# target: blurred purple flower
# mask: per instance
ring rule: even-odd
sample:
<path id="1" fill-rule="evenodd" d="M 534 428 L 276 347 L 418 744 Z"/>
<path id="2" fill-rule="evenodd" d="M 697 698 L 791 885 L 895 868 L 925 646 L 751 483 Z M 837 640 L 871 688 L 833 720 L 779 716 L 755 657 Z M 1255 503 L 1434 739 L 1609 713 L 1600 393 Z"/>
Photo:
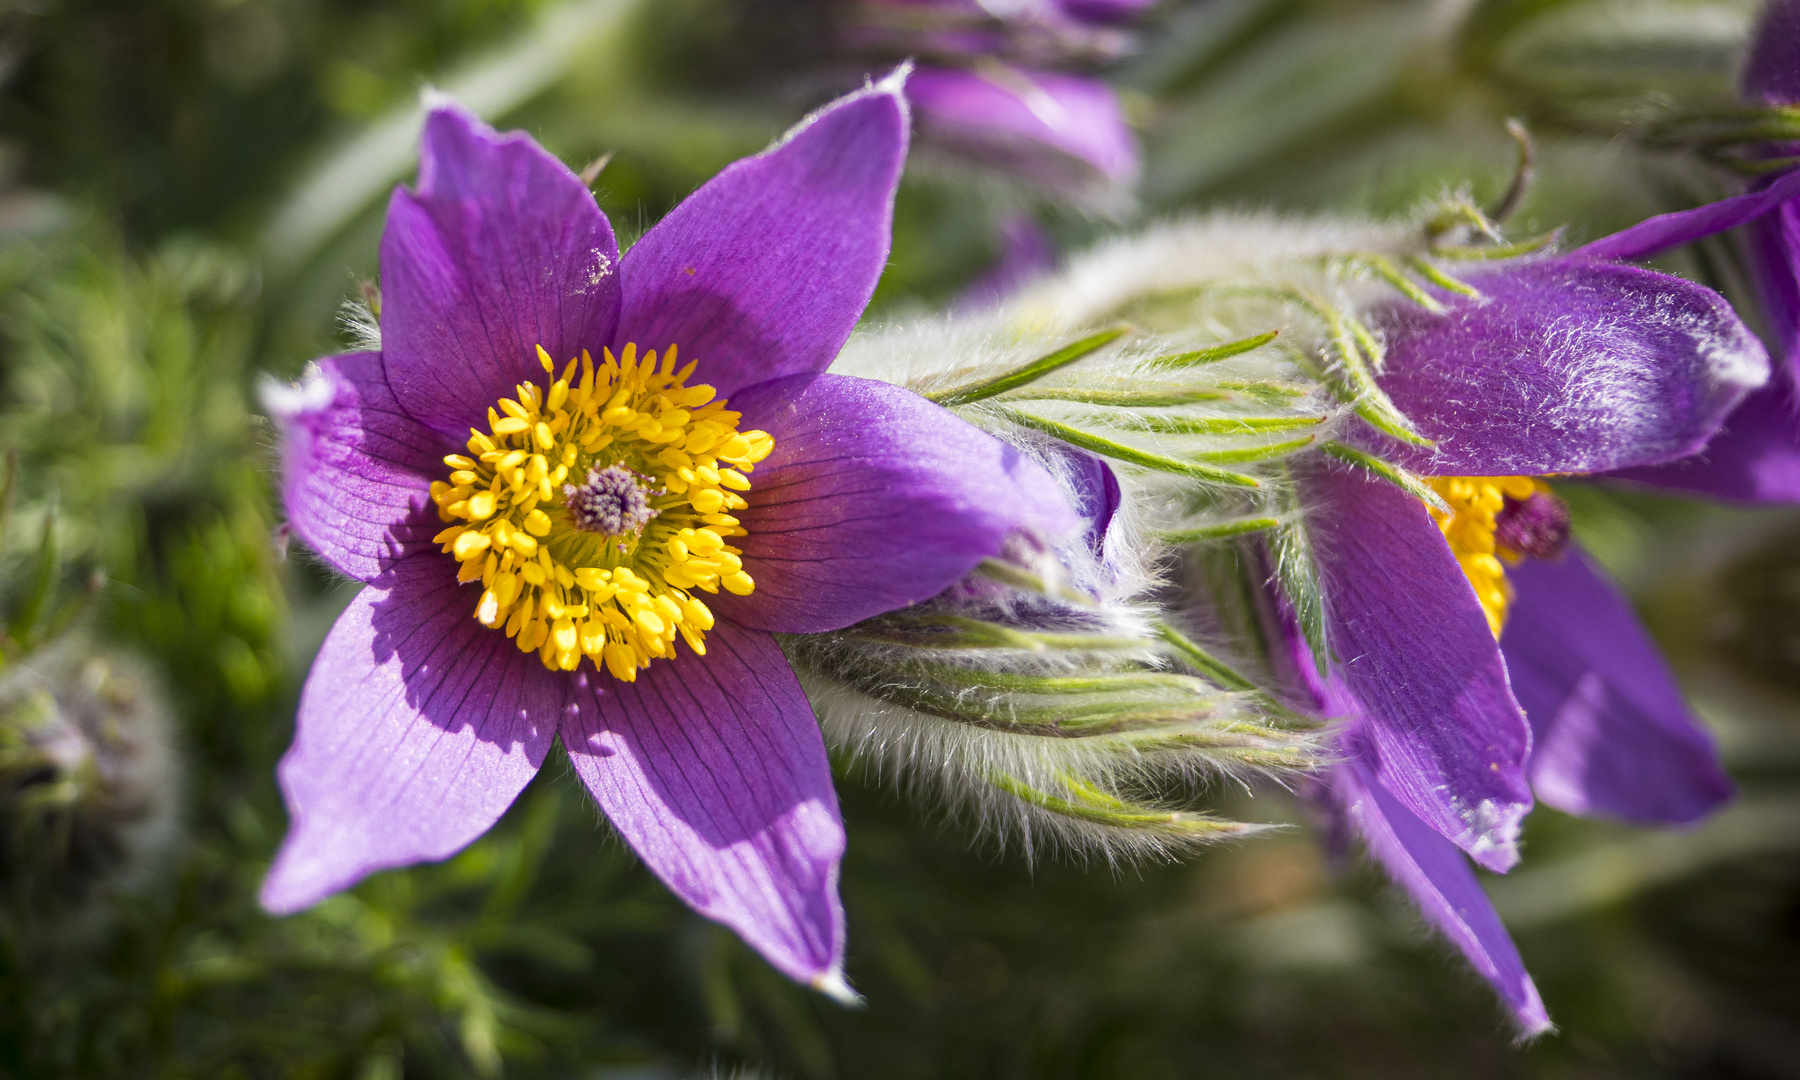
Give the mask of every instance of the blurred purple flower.
<path id="1" fill-rule="evenodd" d="M 1549 1028 L 1542 1001 L 1462 854 L 1495 871 L 1515 865 L 1519 827 L 1536 793 L 1554 806 L 1639 820 L 1690 821 L 1731 794 L 1707 735 L 1687 710 L 1666 668 L 1622 598 L 1572 549 L 1558 562 L 1534 562 L 1505 544 L 1507 515 L 1542 497 L 1537 477 L 1653 464 L 1688 456 L 1706 444 L 1731 408 L 1767 378 L 1767 354 L 1721 297 L 1703 287 L 1645 269 L 1566 255 L 1513 264 L 1469 278 L 1483 298 L 1447 297 L 1444 313 L 1397 302 L 1376 315 L 1389 347 L 1382 387 L 1435 445 L 1426 450 L 1368 432 L 1364 444 L 1429 479 L 1454 512 L 1442 516 L 1390 483 L 1333 462 L 1301 478 L 1323 586 L 1329 661 L 1322 677 L 1296 626 L 1290 625 L 1288 648 L 1317 710 L 1340 720 L 1343 763 L 1324 778 L 1319 797 L 1339 821 L 1353 824 L 1376 859 L 1496 988 L 1527 1035 Z M 1550 503 L 1534 505 L 1533 545 L 1549 555 L 1560 532 Z"/>
<path id="2" fill-rule="evenodd" d="M 1019 0 L 1009 3 L 968 0 L 866 0 L 847 5 L 846 44 L 882 58 L 913 56 L 919 64 L 906 89 L 922 138 L 958 158 L 1002 171 L 1039 187 L 1109 208 L 1123 203 L 1141 171 L 1138 149 L 1116 94 L 1104 80 L 1085 72 L 1128 51 L 1131 41 L 1121 28 L 1150 5 L 1144 0 Z"/>
<path id="3" fill-rule="evenodd" d="M 897 386 L 823 373 L 863 310 L 889 253 L 892 201 L 907 146 L 907 111 L 893 78 L 827 106 L 766 153 L 736 163 L 689 197 L 619 259 L 612 229 L 581 180 L 523 134 L 500 135 L 454 107 L 429 114 L 416 188 L 395 190 L 382 246 L 382 350 L 326 358 L 303 385 L 270 401 L 284 432 L 285 500 L 295 531 L 334 568 L 367 583 L 328 635 L 303 691 L 294 743 L 279 769 L 293 824 L 261 894 L 272 912 L 301 909 L 379 869 L 450 856 L 487 830 L 537 772 L 556 737 L 619 834 L 695 911 L 729 925 L 788 976 L 843 993 L 844 926 L 836 879 L 845 840 L 824 746 L 810 706 L 772 634 L 829 631 L 940 592 L 1020 529 L 1058 538 L 1079 524 L 1050 475 L 1007 446 Z M 666 346 L 663 362 L 634 362 L 635 344 Z M 567 512 L 565 490 L 583 494 L 583 513 Z"/>
<path id="4" fill-rule="evenodd" d="M 977 311 L 993 307 L 1013 296 L 1029 283 L 1052 270 L 1058 262 L 1058 253 L 1051 238 L 1034 218 L 1022 211 L 1002 217 L 997 229 L 998 253 L 989 266 L 964 288 L 957 301 L 957 307 L 962 310 Z"/>
<path id="5" fill-rule="evenodd" d="M 1746 225 L 1742 241 L 1762 302 L 1768 328 L 1781 355 L 1775 378 L 1731 417 L 1721 435 L 1701 454 L 1673 465 L 1620 473 L 1624 479 L 1742 502 L 1800 502 L 1800 189 L 1793 171 L 1760 179 L 1747 196 L 1658 218 L 1599 243 L 1611 258 L 1640 258 L 1741 224 Z M 1759 105 L 1800 105 L 1800 0 L 1775 0 L 1766 7 L 1753 35 L 1742 87 L 1744 98 Z M 1800 155 L 1800 143 L 1765 147 L 1765 154 L 1782 157 Z"/>

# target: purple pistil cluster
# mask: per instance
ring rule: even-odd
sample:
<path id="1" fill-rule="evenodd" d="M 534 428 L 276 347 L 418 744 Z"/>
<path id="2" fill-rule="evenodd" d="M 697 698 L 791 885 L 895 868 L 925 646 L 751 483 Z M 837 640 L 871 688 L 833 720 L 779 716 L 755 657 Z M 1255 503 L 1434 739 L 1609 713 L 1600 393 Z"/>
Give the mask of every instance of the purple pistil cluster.
<path id="1" fill-rule="evenodd" d="M 1522 501 L 1507 497 L 1504 507 L 1495 515 L 1495 540 L 1497 545 L 1531 558 L 1555 561 L 1563 555 L 1570 540 L 1570 516 L 1566 505 L 1553 495 L 1535 492 Z"/>
<path id="2" fill-rule="evenodd" d="M 650 488 L 636 475 L 618 464 L 602 469 L 590 468 L 582 485 L 564 485 L 567 510 L 574 525 L 584 531 L 616 536 L 639 533 L 658 512 L 649 505 Z"/>

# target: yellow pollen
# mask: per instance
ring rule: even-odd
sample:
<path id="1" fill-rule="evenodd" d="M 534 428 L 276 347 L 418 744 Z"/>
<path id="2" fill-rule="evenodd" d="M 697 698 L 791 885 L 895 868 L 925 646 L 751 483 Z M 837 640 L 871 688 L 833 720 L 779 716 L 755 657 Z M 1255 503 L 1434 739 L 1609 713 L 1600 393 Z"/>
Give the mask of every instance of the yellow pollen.
<path id="1" fill-rule="evenodd" d="M 694 364 L 676 370 L 676 347 L 639 356 L 629 343 L 616 358 L 608 349 L 598 365 L 585 350 L 544 389 L 527 380 L 488 410 L 488 432 L 472 428 L 467 454 L 448 455 L 449 479 L 431 484 L 431 496 L 446 527 L 434 539 L 461 564 L 457 579 L 483 583 L 474 618 L 503 632 L 553 670 L 574 670 L 585 656 L 617 678 L 631 682 L 653 659 L 674 657 L 677 636 L 699 655 L 714 617 L 695 592 L 749 594 L 755 587 L 732 540 L 748 534 L 733 513 L 748 508 L 749 473 L 773 450 L 773 438 L 763 431 L 738 432 L 740 417 L 706 385 L 685 386 Z M 567 494 L 603 474 L 606 514 L 596 517 L 591 507 L 572 513 Z M 539 346 L 537 356 L 548 377 L 557 376 L 554 360 Z"/>
<path id="2" fill-rule="evenodd" d="M 1450 514 L 1431 511 L 1461 569 L 1473 587 L 1494 636 L 1501 636 L 1513 591 L 1505 573 L 1505 564 L 1519 561 L 1520 554 L 1495 542 L 1496 518 L 1509 498 L 1522 502 L 1535 493 L 1551 491 L 1545 482 L 1531 477 L 1509 476 L 1501 477 L 1431 477 L 1428 482 L 1450 507 Z"/>

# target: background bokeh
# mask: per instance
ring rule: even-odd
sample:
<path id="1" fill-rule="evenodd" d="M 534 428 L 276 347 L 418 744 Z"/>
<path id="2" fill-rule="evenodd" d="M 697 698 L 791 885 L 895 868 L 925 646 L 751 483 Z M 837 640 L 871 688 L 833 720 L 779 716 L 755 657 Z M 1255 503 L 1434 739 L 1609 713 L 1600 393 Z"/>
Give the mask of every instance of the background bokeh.
<path id="1" fill-rule="evenodd" d="M 825 7 L 738 0 L 0 0 L 0 433 L 8 501 L 0 583 L 0 1077 L 680 1077 L 747 1067 L 777 1077 L 1789 1077 L 1800 1066 L 1800 513 L 1726 508 L 1567 483 L 1579 536 L 1630 588 L 1723 746 L 1742 798 L 1695 830 L 1659 833 L 1534 813 L 1520 870 L 1487 880 L 1561 1031 L 1519 1048 L 1485 987 L 1367 867 L 1322 856 L 1297 805 L 1279 790 L 1215 792 L 1236 816 L 1295 827 L 1174 865 L 1077 865 L 1000 850 L 845 766 L 850 976 L 868 1003 L 852 1012 L 787 982 L 727 933 L 686 911 L 623 849 L 557 756 L 492 833 L 444 864 L 385 873 L 296 917 L 271 919 L 253 897 L 286 823 L 272 776 L 312 652 L 353 589 L 285 539 L 272 491 L 273 435 L 255 405 L 255 384 L 350 343 L 338 309 L 372 273 L 386 190 L 409 175 L 421 88 L 443 87 L 503 126 L 525 127 L 573 167 L 612 152 L 596 190 L 625 243 L 735 156 L 755 151 L 836 88 L 815 59 L 830 48 Z M 1517 236 L 1564 225 L 1579 239 L 1732 190 L 1728 176 L 1646 134 L 1661 111 L 1728 102 L 1754 4 L 1689 0 L 1168 0 L 1139 22 L 1136 51 L 1105 66 L 1143 143 L 1146 164 L 1135 204 L 1080 208 L 1015 177 L 922 155 L 901 191 L 893 260 L 870 314 L 877 321 L 956 301 L 1027 220 L 1065 250 L 1154 216 L 1225 205 L 1349 215 L 1404 215 L 1449 190 L 1491 203 L 1512 179 L 1516 149 L 1503 120 L 1521 117 L 1537 139 L 1537 178 L 1514 224 Z M 1717 242 L 1664 263 L 1749 303 L 1729 245 Z"/>

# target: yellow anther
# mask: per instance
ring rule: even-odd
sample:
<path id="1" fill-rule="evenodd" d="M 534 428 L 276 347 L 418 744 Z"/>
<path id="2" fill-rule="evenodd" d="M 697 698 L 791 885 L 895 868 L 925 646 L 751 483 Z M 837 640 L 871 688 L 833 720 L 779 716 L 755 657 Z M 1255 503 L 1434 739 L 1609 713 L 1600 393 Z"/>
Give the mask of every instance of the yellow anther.
<path id="1" fill-rule="evenodd" d="M 509 607 L 519 594 L 520 588 L 520 578 L 509 571 L 497 574 L 491 586 L 502 608 Z"/>
<path id="2" fill-rule="evenodd" d="M 749 454 L 741 456 L 746 460 L 752 463 L 759 462 L 767 458 L 774 448 L 774 439 L 767 433 L 757 429 L 745 434 L 751 444 Z"/>
<path id="3" fill-rule="evenodd" d="M 616 355 L 603 349 L 601 364 L 585 351 L 557 372 L 554 358 L 542 347 L 535 354 L 547 377 L 542 385 L 526 380 L 487 410 L 487 430 L 471 430 L 467 454 L 446 455 L 447 479 L 430 486 L 436 511 L 450 523 L 435 540 L 459 560 L 458 579 L 483 583 L 474 613 L 481 624 L 503 630 L 523 653 L 534 653 L 551 669 L 573 671 L 586 659 L 616 678 L 628 681 L 655 659 L 674 656 L 680 642 L 702 656 L 714 615 L 692 590 L 749 594 L 755 585 L 727 538 L 745 534 L 737 518 L 726 512 L 748 506 L 751 465 L 774 446 L 766 432 L 738 432 L 740 417 L 708 386 L 685 385 L 696 365 L 679 366 L 675 349 L 641 352 L 629 344 Z M 617 537 L 591 532 L 600 510 L 572 511 L 566 504 L 595 474 L 617 467 L 640 483 L 652 514 Z"/>
<path id="4" fill-rule="evenodd" d="M 627 682 L 635 681 L 637 666 L 636 652 L 628 645 L 619 643 L 605 645 L 604 658 L 607 669 L 614 677 Z"/>
<path id="5" fill-rule="evenodd" d="M 1507 498 L 1522 501 L 1539 491 L 1548 491 L 1547 486 L 1532 477 L 1506 476 L 1498 477 L 1435 477 L 1428 481 L 1450 507 L 1448 516 L 1433 509 L 1432 514 L 1471 586 L 1496 639 L 1501 635 L 1513 593 L 1505 572 L 1506 561 L 1517 561 L 1519 554 L 1496 544 L 1497 515 L 1504 509 Z"/>
<path id="6" fill-rule="evenodd" d="M 481 532 L 469 530 L 456 537 L 453 546 L 452 553 L 458 561 L 466 562 L 489 547 L 489 538 Z"/>
<path id="7" fill-rule="evenodd" d="M 684 626 L 692 627 L 702 631 L 711 629 L 714 624 L 714 619 L 709 609 L 698 598 L 688 597 L 683 604 L 683 622 Z"/>
<path id="8" fill-rule="evenodd" d="M 605 642 L 605 625 L 602 621 L 590 620 L 583 623 L 580 629 L 579 646 L 584 653 L 591 655 L 597 654 L 603 649 Z"/>

